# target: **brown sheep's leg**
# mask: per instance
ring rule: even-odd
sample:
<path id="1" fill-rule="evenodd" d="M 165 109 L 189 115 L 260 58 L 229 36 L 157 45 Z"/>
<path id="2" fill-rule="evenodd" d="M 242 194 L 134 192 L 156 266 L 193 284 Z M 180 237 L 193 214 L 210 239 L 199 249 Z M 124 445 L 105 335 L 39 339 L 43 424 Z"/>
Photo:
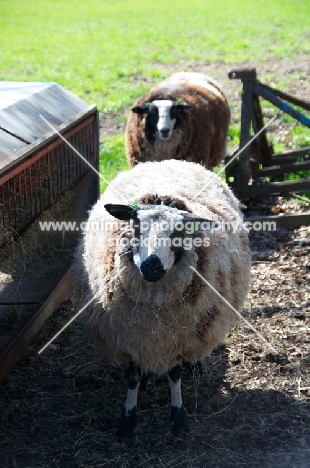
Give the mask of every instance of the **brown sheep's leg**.
<path id="1" fill-rule="evenodd" d="M 182 366 L 179 364 L 171 368 L 168 375 L 171 394 L 171 412 L 172 434 L 177 437 L 182 433 L 189 433 L 189 426 L 187 421 L 186 414 L 182 401 L 181 390 L 181 382 Z"/>
<path id="2" fill-rule="evenodd" d="M 141 376 L 141 369 L 132 362 L 131 362 L 127 370 L 127 379 L 128 385 L 127 398 L 125 403 L 125 407 L 122 414 L 120 424 L 116 432 L 116 440 L 121 441 L 132 440 L 134 436 L 133 432 L 137 424 L 137 399 Z"/>

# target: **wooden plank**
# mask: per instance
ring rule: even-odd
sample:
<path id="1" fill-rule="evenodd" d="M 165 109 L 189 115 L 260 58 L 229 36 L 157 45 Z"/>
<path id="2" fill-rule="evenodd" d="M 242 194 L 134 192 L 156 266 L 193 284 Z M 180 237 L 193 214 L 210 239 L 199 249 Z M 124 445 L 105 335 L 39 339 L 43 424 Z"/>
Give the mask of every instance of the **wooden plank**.
<path id="1" fill-rule="evenodd" d="M 20 164 L 22 160 L 25 160 L 28 156 L 32 156 L 36 152 L 43 149 L 49 144 L 57 144 L 59 138 L 53 129 L 47 133 L 29 145 L 26 145 L 26 147 L 22 148 L 15 153 L 11 155 L 6 156 L 3 160 L 0 161 L 0 175 L 7 172 L 13 165 Z M 67 138 L 76 131 L 76 128 L 79 123 L 83 122 L 86 118 L 96 114 L 97 110 L 95 105 L 91 105 L 84 110 L 75 115 L 73 118 L 67 120 L 67 121 L 55 128 L 58 132 L 62 134 L 66 133 L 65 137 Z M 1 176 L 1 181 L 4 181 Z"/>
<path id="2" fill-rule="evenodd" d="M 53 126 L 59 126 L 87 108 L 89 104 L 56 83 L 50 82 L 35 83 L 29 82 L 10 82 L 0 81 L 0 123 L 1 127 L 21 139 L 27 144 L 31 144 L 51 130 L 40 116 L 44 116 Z M 13 144 L 8 152 L 2 148 L 2 141 L 6 139 L 7 131 L 0 135 L 0 160 L 5 159 L 9 155 L 14 155 L 21 145 Z"/>
<path id="3" fill-rule="evenodd" d="M 235 69 L 231 70 L 228 74 L 228 77 L 231 79 L 256 79 L 256 70 L 255 68 L 251 69 L 245 68 L 247 69 Z"/>
<path id="4" fill-rule="evenodd" d="M 242 188 L 242 191 L 240 191 L 239 196 L 241 198 L 254 198 L 258 196 L 272 194 L 278 194 L 290 192 L 305 192 L 310 191 L 310 180 L 294 180 L 296 181 L 273 182 L 261 184 L 262 185 L 255 184 Z"/>
<path id="5" fill-rule="evenodd" d="M 298 162 L 298 159 L 303 158 L 304 158 L 309 154 L 310 156 L 310 147 L 304 147 L 306 148 L 302 148 L 288 151 L 284 151 L 283 153 L 279 154 L 273 154 L 272 159 L 273 166 L 274 165 L 288 164 L 291 163 Z M 308 162 L 310 159 L 307 159 Z"/>
<path id="6" fill-rule="evenodd" d="M 261 162 L 265 166 L 270 166 L 271 164 L 272 151 L 271 147 L 268 142 L 266 134 L 266 129 L 254 140 L 257 154 L 258 152 L 257 162 Z M 259 97 L 255 94 L 253 94 L 253 124 L 254 132 L 257 133 L 262 130 L 264 126 L 263 117 Z"/>
<path id="7" fill-rule="evenodd" d="M 285 228 L 290 228 L 302 226 L 310 226 L 310 212 L 305 212 L 307 213 L 303 213 L 284 215 L 258 216 L 245 218 L 244 222 L 251 222 L 252 224 L 256 222 L 262 223 L 269 222 L 276 222 L 276 229 Z"/>
<path id="8" fill-rule="evenodd" d="M 296 110 L 290 106 L 284 101 L 278 97 L 271 91 L 267 89 L 261 84 L 257 82 L 254 86 L 254 91 L 259 95 L 292 117 L 304 125 L 310 128 L 310 120 L 307 116 Z"/>
<path id="9" fill-rule="evenodd" d="M 256 177 L 262 177 L 270 175 L 275 175 L 287 173 L 293 173 L 304 170 L 310 169 L 310 161 L 305 161 L 301 162 L 296 162 L 289 164 L 277 165 L 271 166 L 258 170 L 257 173 Z"/>
<path id="10" fill-rule="evenodd" d="M 310 101 L 305 101 L 298 98 L 292 96 L 282 91 L 275 89 L 274 89 L 269 86 L 265 84 L 261 85 L 263 86 L 268 90 L 272 92 L 279 97 L 293 104 L 303 108 L 304 109 L 310 111 Z"/>
<path id="11" fill-rule="evenodd" d="M 41 307 L 36 307 L 32 318 L 23 326 L 8 340 L 0 351 L 0 383 L 1 383 L 10 370 L 30 344 L 41 329 L 46 320 L 50 317 L 67 295 L 70 285 L 70 278 L 68 273 L 64 275 L 64 276 L 50 293 Z"/>
<path id="12" fill-rule="evenodd" d="M 304 147 L 296 149 L 289 150 L 283 151 L 284 152 L 278 155 L 283 157 L 290 156 L 302 156 L 308 153 L 310 153 L 310 146 L 306 146 L 308 147 Z M 277 155 L 275 153 L 273 156 L 277 157 Z"/>
<path id="13" fill-rule="evenodd" d="M 253 115 L 252 99 L 253 95 L 253 79 L 244 79 L 243 82 L 242 103 L 241 110 L 241 119 L 240 142 L 239 147 L 242 148 L 246 147 L 240 154 L 239 159 L 239 163 L 237 168 L 238 174 L 240 178 L 240 190 L 243 190 L 248 184 L 251 176 L 250 171 L 249 157 L 250 153 L 250 147 L 246 146 L 250 139 L 250 128 Z"/>

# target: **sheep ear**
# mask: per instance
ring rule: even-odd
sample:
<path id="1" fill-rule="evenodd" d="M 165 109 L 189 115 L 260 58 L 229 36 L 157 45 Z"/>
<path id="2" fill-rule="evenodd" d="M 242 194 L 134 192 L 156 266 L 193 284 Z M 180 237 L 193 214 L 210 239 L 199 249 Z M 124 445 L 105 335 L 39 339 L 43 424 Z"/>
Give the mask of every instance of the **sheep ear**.
<path id="1" fill-rule="evenodd" d="M 185 226 L 185 231 L 189 234 L 196 234 L 206 232 L 212 230 L 216 223 L 214 221 L 194 215 L 193 215 L 189 213 L 185 216 L 184 217 L 183 222 Z"/>
<path id="2" fill-rule="evenodd" d="M 131 111 L 140 115 L 146 114 L 148 112 L 149 108 L 149 106 L 148 106 L 144 104 L 140 106 L 135 106 L 131 108 Z"/>
<path id="3" fill-rule="evenodd" d="M 114 217 L 120 220 L 129 220 L 135 218 L 137 210 L 133 207 L 129 205 L 113 204 L 105 204 L 104 206 L 107 211 Z"/>

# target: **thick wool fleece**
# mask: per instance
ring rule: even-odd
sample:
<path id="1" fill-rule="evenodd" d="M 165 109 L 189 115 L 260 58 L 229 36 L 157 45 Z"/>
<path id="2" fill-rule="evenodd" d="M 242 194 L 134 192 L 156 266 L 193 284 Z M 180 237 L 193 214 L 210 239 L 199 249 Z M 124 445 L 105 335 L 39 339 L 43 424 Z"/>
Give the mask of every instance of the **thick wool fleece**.
<path id="1" fill-rule="evenodd" d="M 133 262 L 132 253 L 110 243 L 129 235 L 129 222 L 123 221 L 120 227 L 108 232 L 85 231 L 77 257 L 75 274 L 81 296 L 85 302 L 96 294 L 96 298 L 88 310 L 86 317 L 91 336 L 102 353 L 114 363 L 127 363 L 132 360 L 145 371 L 152 371 L 160 374 L 167 371 L 170 364 L 178 360 L 194 361 L 209 355 L 213 348 L 222 342 L 227 332 L 237 319 L 235 312 L 220 298 L 209 287 L 189 266 L 194 267 L 235 309 L 240 310 L 249 289 L 251 257 L 247 234 L 242 228 L 240 232 L 216 231 L 203 234 L 209 236 L 211 245 L 185 251 L 181 259 L 156 283 L 146 282 Z M 88 224 L 117 221 L 104 208 L 105 203 L 147 202 L 171 204 L 213 221 L 233 221 L 242 225 L 242 219 L 237 200 L 227 186 L 217 175 L 194 163 L 174 160 L 168 160 L 161 162 L 139 164 L 132 169 L 118 175 L 90 212 Z M 198 196 L 192 200 L 198 191 Z"/>
<path id="2" fill-rule="evenodd" d="M 167 159 L 180 159 L 199 163 L 210 169 L 219 164 L 224 157 L 227 140 L 230 112 L 226 97 L 218 84 L 210 78 L 200 73 L 182 72 L 174 74 L 156 86 L 147 93 L 136 100 L 135 106 L 161 99 L 167 99 L 175 101 L 179 100 L 192 106 L 191 110 L 183 116 L 181 126 L 175 129 L 169 140 L 161 140 L 157 138 L 155 142 L 149 140 L 146 129 L 146 117 L 130 112 L 126 127 L 125 143 L 127 159 L 131 166 L 139 162 L 154 161 L 161 161 Z"/>

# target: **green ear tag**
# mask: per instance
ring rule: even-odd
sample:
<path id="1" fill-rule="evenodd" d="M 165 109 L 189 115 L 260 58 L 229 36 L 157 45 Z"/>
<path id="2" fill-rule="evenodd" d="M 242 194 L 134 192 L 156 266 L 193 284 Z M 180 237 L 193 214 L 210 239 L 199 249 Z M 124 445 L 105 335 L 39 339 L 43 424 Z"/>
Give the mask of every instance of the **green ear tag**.
<path id="1" fill-rule="evenodd" d="M 137 209 L 139 209 L 139 203 L 136 201 L 130 201 L 129 204 L 132 208 Z"/>

